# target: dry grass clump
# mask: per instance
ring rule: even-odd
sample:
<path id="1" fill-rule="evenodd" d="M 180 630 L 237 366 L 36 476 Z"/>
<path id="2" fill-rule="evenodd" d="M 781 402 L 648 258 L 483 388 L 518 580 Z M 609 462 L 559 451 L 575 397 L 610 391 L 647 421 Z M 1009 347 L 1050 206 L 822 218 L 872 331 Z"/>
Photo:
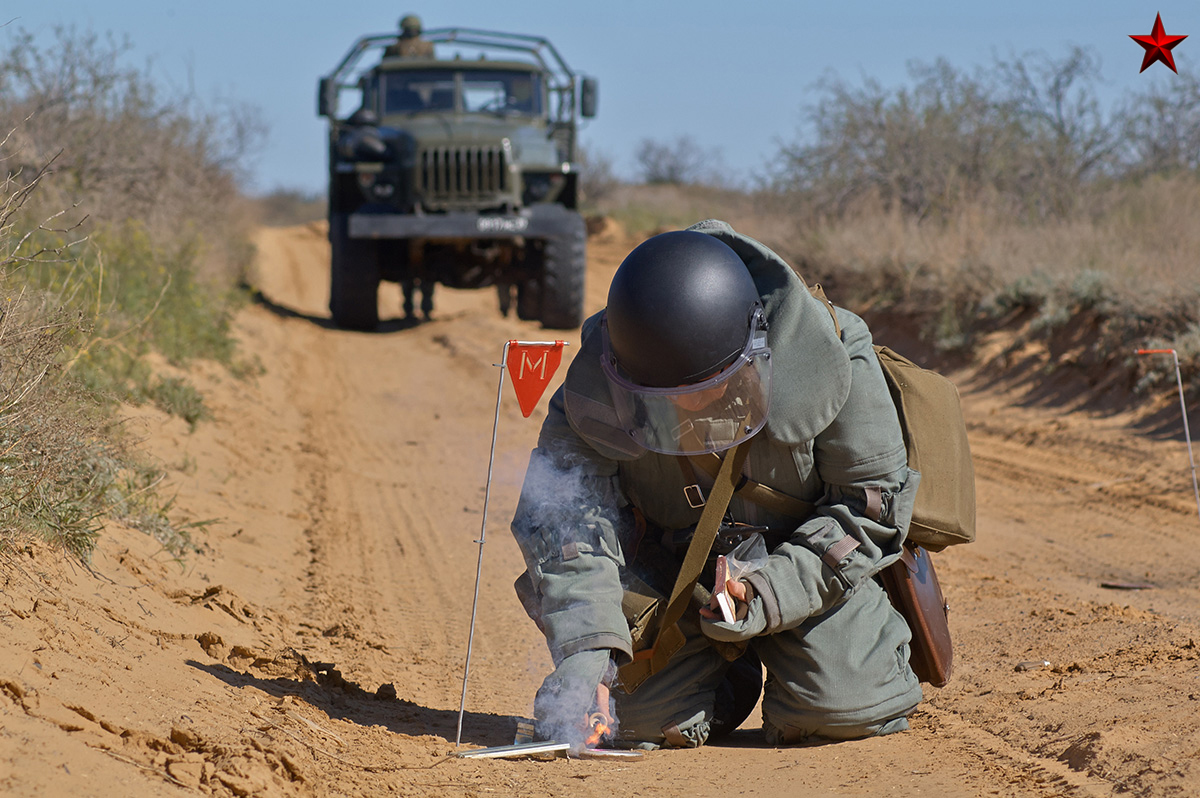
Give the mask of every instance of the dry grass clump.
<path id="1" fill-rule="evenodd" d="M 1096 330 L 1088 363 L 1152 369 L 1137 385 L 1143 388 L 1171 375 L 1132 362 L 1134 346 L 1175 347 L 1194 374 L 1200 365 L 1200 223 L 1200 178 L 1187 174 L 1110 186 L 1098 193 L 1088 211 L 1033 223 L 1014 219 L 983 200 L 961 204 L 943 220 L 921 220 L 878 202 L 863 201 L 838 218 L 805 223 L 793 220 L 793 232 L 781 250 L 806 276 L 824 282 L 841 300 L 858 307 L 888 308 L 909 313 L 921 323 L 926 342 L 935 350 L 969 352 L 982 334 L 1020 318 L 1024 338 L 1049 338 L 1085 313 L 1093 317 Z"/>
<path id="2" fill-rule="evenodd" d="M 915 284 L 940 284 L 965 278 L 976 284 L 981 294 L 1008 290 L 1015 284 L 1067 284 L 1094 275 L 1119 303 L 1155 313 L 1165 311 L 1181 293 L 1200 285 L 1200 225 L 1195 221 L 1200 205 L 1200 181 L 1190 174 L 1153 178 L 1142 183 L 1108 187 L 1094 199 L 1094 210 L 1032 223 L 1016 219 L 984 200 L 961 203 L 943 220 L 922 220 L 875 201 L 864 201 L 841 217 L 820 219 L 810 224 L 794 222 L 794 249 L 821 272 L 884 272 L 890 277 L 903 274 L 900 296 L 910 295 Z"/>

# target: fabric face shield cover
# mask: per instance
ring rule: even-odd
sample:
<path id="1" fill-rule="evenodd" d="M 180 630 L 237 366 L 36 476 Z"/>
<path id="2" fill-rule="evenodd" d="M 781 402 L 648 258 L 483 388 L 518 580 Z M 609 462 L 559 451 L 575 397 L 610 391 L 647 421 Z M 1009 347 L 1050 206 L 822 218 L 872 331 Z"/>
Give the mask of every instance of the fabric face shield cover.
<path id="1" fill-rule="evenodd" d="M 642 449 L 669 455 L 696 455 L 723 451 L 755 435 L 765 424 L 769 407 L 771 367 L 770 350 L 766 342 L 766 328 L 761 309 L 756 307 L 745 347 L 731 365 L 701 382 L 676 387 L 656 388 L 638 385 L 622 374 L 611 351 L 607 331 L 607 319 L 602 320 L 603 354 L 601 360 L 617 415 L 626 434 Z"/>

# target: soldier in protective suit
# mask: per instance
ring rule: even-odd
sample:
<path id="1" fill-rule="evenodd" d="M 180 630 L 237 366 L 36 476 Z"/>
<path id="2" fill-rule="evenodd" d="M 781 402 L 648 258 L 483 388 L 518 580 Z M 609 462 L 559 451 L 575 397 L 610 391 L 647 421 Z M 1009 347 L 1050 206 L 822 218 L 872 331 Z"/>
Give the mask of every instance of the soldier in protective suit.
<path id="1" fill-rule="evenodd" d="M 397 41 L 384 50 L 384 57 L 434 58 L 434 43 L 421 38 L 422 26 L 421 19 L 417 15 L 407 14 L 399 20 L 400 35 Z"/>
<path id="2" fill-rule="evenodd" d="M 616 745 L 694 747 L 736 728 L 755 706 L 766 673 L 762 705 L 764 735 L 771 745 L 858 738 L 907 729 L 907 717 L 923 696 L 908 662 L 909 629 L 873 576 L 900 557 L 920 475 L 908 468 L 901 428 L 865 322 L 842 308 L 834 316 L 779 256 L 720 221 L 712 220 L 650 238 L 629 254 L 613 277 L 606 309 L 584 323 L 581 348 L 553 399 L 529 465 L 512 529 L 528 564 L 517 591 L 546 638 L 555 667 L 534 698 L 540 736 L 581 742 L 589 713 L 600 712 L 618 727 Z M 682 555 L 680 545 L 700 517 L 692 483 L 713 483 L 690 465 L 698 457 L 719 456 L 738 444 L 749 446 L 742 474 L 755 482 L 814 505 L 805 518 L 794 518 L 735 494 L 726 520 L 763 527 L 769 555 L 760 569 L 727 586 L 737 608 L 735 622 L 725 622 L 701 591 L 678 623 L 680 647 L 660 669 L 635 681 L 625 677 L 634 657 L 627 588 L 638 580 L 669 591 Z"/>

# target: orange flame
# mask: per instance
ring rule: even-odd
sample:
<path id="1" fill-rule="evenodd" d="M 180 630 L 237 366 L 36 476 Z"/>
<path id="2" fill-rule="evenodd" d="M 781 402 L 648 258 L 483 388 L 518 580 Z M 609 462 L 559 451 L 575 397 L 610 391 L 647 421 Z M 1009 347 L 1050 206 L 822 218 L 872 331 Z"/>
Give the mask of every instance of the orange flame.
<path id="1" fill-rule="evenodd" d="M 611 729 L 604 721 L 602 717 L 598 717 L 594 715 L 592 718 L 592 728 L 593 732 L 587 739 L 585 743 L 585 747 L 593 747 L 599 743 L 603 738 L 611 733 Z"/>

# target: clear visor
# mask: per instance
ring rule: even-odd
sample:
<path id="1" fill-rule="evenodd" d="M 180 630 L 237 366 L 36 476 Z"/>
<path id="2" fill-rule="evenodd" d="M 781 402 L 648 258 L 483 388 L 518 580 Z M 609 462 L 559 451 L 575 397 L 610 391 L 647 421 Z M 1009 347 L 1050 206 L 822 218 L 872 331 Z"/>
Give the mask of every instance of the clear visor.
<path id="1" fill-rule="evenodd" d="M 760 310 L 756 310 L 745 348 L 734 362 L 718 373 L 700 382 L 669 388 L 655 388 L 637 385 L 621 374 L 610 351 L 606 321 L 602 322 L 603 353 L 602 368 L 607 379 L 617 415 L 624 430 L 637 445 L 647 450 L 670 455 L 697 455 L 725 450 L 753 436 L 765 425 L 770 399 L 770 354 Z"/>

